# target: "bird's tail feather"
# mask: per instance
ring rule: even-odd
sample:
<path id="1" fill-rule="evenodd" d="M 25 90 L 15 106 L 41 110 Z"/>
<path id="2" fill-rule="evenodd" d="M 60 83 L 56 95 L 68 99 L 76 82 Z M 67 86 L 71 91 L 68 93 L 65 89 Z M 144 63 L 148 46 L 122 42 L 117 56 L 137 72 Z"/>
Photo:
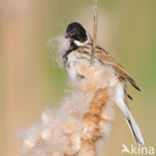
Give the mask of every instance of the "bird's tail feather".
<path id="1" fill-rule="evenodd" d="M 139 127 L 132 115 L 128 107 L 125 102 L 125 95 L 123 85 L 124 84 L 120 83 L 119 84 L 116 91 L 115 102 L 117 106 L 126 119 L 127 122 L 131 130 L 135 140 L 138 146 L 145 144 L 145 140 Z"/>
<path id="2" fill-rule="evenodd" d="M 134 119 L 132 115 L 128 109 L 127 105 L 126 108 L 127 106 L 127 111 L 128 115 L 126 119 L 127 122 L 130 128 L 136 142 L 137 146 L 144 145 L 145 144 L 145 140 L 143 135 L 138 125 Z"/>

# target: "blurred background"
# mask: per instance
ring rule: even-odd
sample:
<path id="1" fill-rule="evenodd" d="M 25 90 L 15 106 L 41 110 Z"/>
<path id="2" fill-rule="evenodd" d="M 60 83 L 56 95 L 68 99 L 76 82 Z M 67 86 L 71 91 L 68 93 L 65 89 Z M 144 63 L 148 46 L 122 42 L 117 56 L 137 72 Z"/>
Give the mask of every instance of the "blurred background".
<path id="1" fill-rule="evenodd" d="M 65 96 L 64 90 L 68 88 L 67 81 L 67 77 L 63 69 L 60 69 L 57 65 L 53 66 L 53 62 L 51 58 L 53 51 L 46 46 L 48 40 L 58 35 L 64 34 L 66 26 L 71 22 L 76 21 L 80 22 L 92 34 L 92 23 L 93 19 L 92 15 L 93 1 L 85 0 L 22 0 L 0 0 L 0 156 L 20 156 L 20 142 L 15 136 L 20 130 L 29 126 L 39 120 L 41 112 L 50 107 L 57 107 L 57 103 Z M 130 107 L 146 138 L 147 143 L 147 147 L 156 145 L 156 73 L 156 0 L 99 0 L 98 38 L 98 43 L 113 54 L 134 78 L 142 90 L 141 94 L 129 85 L 129 93 L 135 99 L 130 102 Z M 121 154 L 122 144 L 126 144 L 129 148 L 132 143 L 135 144 L 132 136 L 127 125 L 117 109 L 116 114 L 111 135 L 105 143 L 103 150 L 100 152 L 100 156 L 110 156 L 114 155 L 118 156 L 127 154 Z"/>

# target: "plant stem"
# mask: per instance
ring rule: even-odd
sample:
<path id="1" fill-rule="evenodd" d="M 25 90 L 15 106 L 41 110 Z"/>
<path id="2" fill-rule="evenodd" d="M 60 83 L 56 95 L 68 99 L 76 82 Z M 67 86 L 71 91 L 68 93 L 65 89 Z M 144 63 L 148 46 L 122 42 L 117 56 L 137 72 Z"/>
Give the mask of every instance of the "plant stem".
<path id="1" fill-rule="evenodd" d="M 98 9 L 97 5 L 98 7 L 98 2 L 97 1 L 99 0 L 94 0 L 94 16 L 93 31 L 93 39 L 92 48 L 92 52 L 90 62 L 91 66 L 94 62 L 94 60 L 96 48 L 97 33 L 97 23 L 98 13 Z"/>

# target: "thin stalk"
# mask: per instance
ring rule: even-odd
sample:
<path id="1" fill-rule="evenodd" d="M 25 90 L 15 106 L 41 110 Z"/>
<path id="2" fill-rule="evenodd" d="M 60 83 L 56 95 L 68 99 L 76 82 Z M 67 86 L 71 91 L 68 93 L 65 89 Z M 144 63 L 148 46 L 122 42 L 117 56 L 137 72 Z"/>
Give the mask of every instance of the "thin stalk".
<path id="1" fill-rule="evenodd" d="M 94 60 L 96 48 L 97 33 L 97 26 L 98 12 L 98 0 L 94 0 L 94 16 L 93 31 L 93 39 L 92 48 L 92 52 L 90 62 L 91 66 L 94 62 Z"/>

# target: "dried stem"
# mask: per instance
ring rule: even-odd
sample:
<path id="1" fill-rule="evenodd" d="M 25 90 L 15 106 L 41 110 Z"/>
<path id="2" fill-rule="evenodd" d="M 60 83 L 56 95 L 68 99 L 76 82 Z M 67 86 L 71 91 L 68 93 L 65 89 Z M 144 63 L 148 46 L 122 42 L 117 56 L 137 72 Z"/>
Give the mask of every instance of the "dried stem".
<path id="1" fill-rule="evenodd" d="M 102 68 L 104 70 L 98 70 L 99 66 L 95 63 L 91 67 L 85 66 L 85 64 L 80 65 L 80 67 L 76 69 L 86 77 L 86 78 L 79 82 L 75 83 L 76 90 L 72 92 L 72 95 L 64 99 L 63 99 L 61 107 L 57 111 L 49 110 L 42 113 L 40 122 L 34 125 L 24 132 L 22 138 L 23 142 L 22 151 L 24 156 L 59 156 L 93 156 L 97 155 L 98 151 L 102 146 L 104 141 L 108 136 L 110 132 L 112 123 L 113 115 L 111 105 L 111 87 L 103 82 L 110 83 L 109 79 L 105 79 L 109 76 L 111 81 L 113 75 L 106 71 Z"/>
<path id="2" fill-rule="evenodd" d="M 105 89 L 101 89 L 97 90 L 90 104 L 89 110 L 90 111 L 86 113 L 83 118 L 83 121 L 87 127 L 86 133 L 84 133 L 81 139 L 82 140 L 82 144 L 79 154 L 78 152 L 78 156 L 95 156 L 97 152 L 96 150 L 97 145 L 97 141 L 104 136 L 101 135 L 101 129 L 100 122 L 104 122 L 105 124 L 110 123 L 110 121 L 106 119 L 102 118 L 102 114 L 105 110 L 105 107 L 109 97 L 108 90 L 106 87 Z"/>
<path id="3" fill-rule="evenodd" d="M 67 112 L 69 108 L 69 116 L 64 116 L 65 120 L 63 119 L 58 119 L 62 116 L 56 114 L 52 114 L 54 113 L 50 111 L 42 113 L 42 122 L 39 123 L 39 125 L 35 125 L 26 132 L 26 135 L 23 141 L 23 147 L 22 151 L 24 156 L 44 156 L 42 155 L 49 156 L 93 156 L 97 155 L 100 146 L 99 141 L 104 141 L 109 133 L 112 122 L 112 116 L 110 111 L 110 107 L 108 107 L 108 103 L 110 99 L 109 91 L 109 87 L 104 87 L 106 88 L 101 88 L 96 90 L 90 102 L 89 101 L 89 106 L 88 111 L 83 114 L 82 118 L 80 118 L 75 114 L 79 113 L 71 106 L 63 111 Z M 79 103 L 75 103 L 76 106 Z M 50 125 L 54 125 L 51 128 Z M 82 97 L 78 100 L 80 101 Z M 55 125 L 56 120 L 57 124 Z M 72 113 L 72 117 L 70 113 Z"/>
<path id="4" fill-rule="evenodd" d="M 94 17 L 93 32 L 93 37 L 92 52 L 90 62 L 90 64 L 93 64 L 94 62 L 95 53 L 96 47 L 97 33 L 97 26 L 98 12 L 98 2 L 97 1 L 99 0 L 94 0 Z"/>

